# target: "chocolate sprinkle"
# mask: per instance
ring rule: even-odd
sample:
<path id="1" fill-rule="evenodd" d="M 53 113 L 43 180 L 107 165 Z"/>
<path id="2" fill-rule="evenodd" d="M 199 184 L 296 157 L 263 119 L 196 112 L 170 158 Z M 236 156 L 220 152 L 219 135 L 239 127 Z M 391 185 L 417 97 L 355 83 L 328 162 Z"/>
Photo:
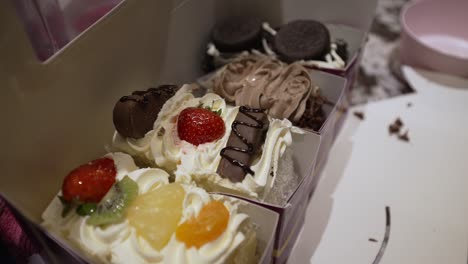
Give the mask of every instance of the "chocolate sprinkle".
<path id="1" fill-rule="evenodd" d="M 379 241 L 373 238 L 369 238 L 368 241 L 370 242 L 374 242 L 375 243 Z"/>
<path id="2" fill-rule="evenodd" d="M 365 119 L 365 117 L 364 113 L 359 111 L 356 111 L 352 114 L 354 114 L 354 117 L 355 115 L 358 119 L 363 120 Z"/>

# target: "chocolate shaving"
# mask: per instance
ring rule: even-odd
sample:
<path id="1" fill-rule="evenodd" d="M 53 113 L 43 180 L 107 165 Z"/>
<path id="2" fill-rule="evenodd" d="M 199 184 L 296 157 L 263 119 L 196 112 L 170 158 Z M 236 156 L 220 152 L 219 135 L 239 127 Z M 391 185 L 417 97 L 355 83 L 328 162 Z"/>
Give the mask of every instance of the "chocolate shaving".
<path id="1" fill-rule="evenodd" d="M 354 114 L 354 116 L 361 120 L 364 120 L 365 118 L 365 117 L 364 113 L 359 111 L 356 111 L 352 114 Z"/>
<path id="2" fill-rule="evenodd" d="M 379 241 L 373 238 L 369 238 L 368 241 L 370 242 L 374 242 L 375 243 Z"/>

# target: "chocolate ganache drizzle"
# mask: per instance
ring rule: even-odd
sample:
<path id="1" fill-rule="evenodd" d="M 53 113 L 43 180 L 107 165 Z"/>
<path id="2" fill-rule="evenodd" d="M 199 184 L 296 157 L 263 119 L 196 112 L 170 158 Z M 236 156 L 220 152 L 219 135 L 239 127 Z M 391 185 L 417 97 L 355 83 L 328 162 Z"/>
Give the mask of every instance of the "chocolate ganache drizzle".
<path id="1" fill-rule="evenodd" d="M 250 167 L 250 166 L 256 155 L 260 150 L 265 138 L 266 131 L 268 130 L 269 122 L 264 110 L 257 108 L 251 108 L 247 106 L 241 106 L 235 120 L 231 125 L 232 129 L 231 133 L 225 148 L 221 150 L 220 154 L 222 158 L 218 167 L 217 172 L 221 177 L 227 178 L 233 182 L 239 182 L 243 180 L 247 174 L 254 175 L 254 171 Z"/>

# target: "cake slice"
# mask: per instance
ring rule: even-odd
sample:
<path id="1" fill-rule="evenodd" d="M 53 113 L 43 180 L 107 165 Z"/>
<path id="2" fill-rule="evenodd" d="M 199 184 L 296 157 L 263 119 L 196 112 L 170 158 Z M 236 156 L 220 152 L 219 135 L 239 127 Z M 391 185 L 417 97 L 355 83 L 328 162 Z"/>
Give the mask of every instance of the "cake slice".
<path id="1" fill-rule="evenodd" d="M 210 195 L 202 189 L 194 186 L 177 183 L 169 183 L 169 176 L 164 170 L 152 168 L 140 169 L 136 167 L 130 156 L 120 153 L 112 153 L 82 166 L 74 170 L 65 178 L 64 183 L 77 178 L 83 179 L 91 178 L 96 182 L 114 177 L 115 181 L 104 195 L 97 201 L 91 202 L 81 195 L 89 190 L 101 189 L 102 185 L 87 181 L 73 184 L 86 185 L 65 199 L 66 188 L 78 189 L 65 184 L 58 196 L 51 203 L 42 215 L 44 227 L 52 233 L 66 240 L 96 263 L 241 263 L 255 263 L 258 257 L 256 246 L 256 232 L 253 224 L 248 216 L 240 211 L 240 206 L 244 206 L 245 202 L 219 195 Z"/>
<path id="2" fill-rule="evenodd" d="M 196 97 L 193 92 L 198 88 L 193 85 L 185 85 L 178 90 L 176 94 L 165 102 L 154 122 L 153 128 L 140 139 L 124 137 L 119 131 L 115 132 L 112 145 L 114 150 L 126 152 L 153 166 L 162 168 L 175 176 L 175 181 L 189 184 L 194 182 L 209 191 L 219 191 L 237 194 L 253 198 L 263 199 L 274 184 L 279 160 L 287 147 L 291 145 L 292 139 L 291 132 L 296 131 L 289 120 L 268 117 L 263 110 L 244 106 L 229 106 L 224 99 L 213 93 L 207 93 L 200 97 Z"/>

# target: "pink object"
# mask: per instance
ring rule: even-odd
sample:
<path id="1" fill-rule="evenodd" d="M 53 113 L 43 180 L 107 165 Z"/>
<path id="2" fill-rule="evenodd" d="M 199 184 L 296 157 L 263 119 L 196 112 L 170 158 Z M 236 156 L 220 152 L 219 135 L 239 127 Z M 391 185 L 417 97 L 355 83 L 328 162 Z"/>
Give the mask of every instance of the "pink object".
<path id="1" fill-rule="evenodd" d="M 0 195 L 0 240 L 6 247 L 9 253 L 14 258 L 17 263 L 27 263 L 29 257 L 39 251 L 32 238 L 20 221 L 13 210 Z"/>
<path id="2" fill-rule="evenodd" d="M 464 77 L 468 77 L 468 18 L 467 14 L 468 8 L 468 0 L 426 0 L 413 2 L 405 7 L 401 16 L 402 31 L 401 46 L 400 52 L 402 63 L 414 66 L 436 71 Z"/>
<path id="3" fill-rule="evenodd" d="M 87 12 L 86 12 L 77 18 L 75 22 L 74 27 L 76 31 L 81 32 L 85 30 L 110 11 L 116 5 L 112 4 L 108 4 L 110 5 L 106 5 L 98 7 L 94 9 L 87 10 Z"/>

